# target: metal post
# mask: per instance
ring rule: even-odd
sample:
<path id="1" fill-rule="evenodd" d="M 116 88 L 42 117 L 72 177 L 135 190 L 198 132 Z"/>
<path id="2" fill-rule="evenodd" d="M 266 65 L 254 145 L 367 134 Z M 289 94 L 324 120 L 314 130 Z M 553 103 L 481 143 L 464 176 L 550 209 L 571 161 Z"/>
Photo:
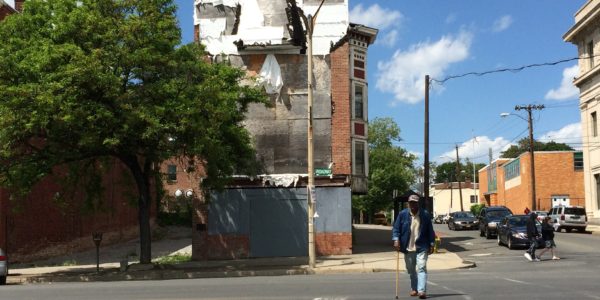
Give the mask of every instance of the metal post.
<path id="1" fill-rule="evenodd" d="M 425 110 L 424 121 L 424 180 L 424 193 L 425 204 L 428 204 L 429 198 L 429 83 L 429 75 L 425 75 L 425 96 L 424 103 L 425 107 L 424 112 Z"/>
<path id="2" fill-rule="evenodd" d="M 102 240 L 102 235 L 104 235 L 100 232 L 93 232 L 92 235 L 93 240 L 96 246 L 96 254 L 97 268 L 97 272 L 99 272 L 99 250 L 100 244 Z"/>

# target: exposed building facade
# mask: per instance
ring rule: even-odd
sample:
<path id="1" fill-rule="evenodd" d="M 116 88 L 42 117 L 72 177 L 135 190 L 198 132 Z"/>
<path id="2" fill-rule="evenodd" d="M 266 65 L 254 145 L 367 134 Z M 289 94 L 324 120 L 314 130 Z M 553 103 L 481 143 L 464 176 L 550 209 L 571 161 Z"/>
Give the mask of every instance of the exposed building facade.
<path id="1" fill-rule="evenodd" d="M 582 152 L 585 163 L 584 170 L 585 199 L 586 209 L 590 223 L 600 224 L 600 127 L 599 123 L 600 113 L 600 59 L 598 55 L 600 51 L 600 0 L 589 0 L 575 13 L 575 25 L 563 36 L 564 40 L 578 46 L 579 72 L 573 83 L 580 89 L 580 105 L 583 146 Z"/>
<path id="2" fill-rule="evenodd" d="M 447 214 L 451 212 L 461 211 L 461 192 L 462 194 L 462 211 L 470 211 L 470 207 L 475 204 L 479 204 L 479 195 L 478 184 L 470 182 L 461 182 L 459 187 L 459 182 L 452 182 L 450 183 L 444 183 L 432 184 L 430 187 L 430 191 L 429 195 L 433 198 L 433 215 Z"/>
<path id="3" fill-rule="evenodd" d="M 534 152 L 535 157 L 536 205 L 538 210 L 546 211 L 557 205 L 564 205 L 585 206 L 583 179 L 584 160 L 581 151 L 555 151 L 541 152 Z M 525 152 L 515 159 L 497 159 L 479 171 L 479 178 L 481 187 L 479 194 L 482 202 L 489 206 L 503 205 L 508 207 L 516 214 L 522 214 L 526 208 L 532 209 L 530 159 L 529 153 Z"/>
<path id="4" fill-rule="evenodd" d="M 252 105 L 249 109 L 245 124 L 252 136 L 258 159 L 263 165 L 264 173 L 256 178 L 239 176 L 234 184 L 222 193 L 216 194 L 206 203 L 199 199 L 196 203 L 197 212 L 194 218 L 193 259 L 281 256 L 306 256 L 308 252 L 307 239 L 307 148 L 308 131 L 307 46 L 302 16 L 315 13 L 321 1 L 311 0 L 195 0 L 194 5 L 195 39 L 205 46 L 214 62 L 226 60 L 260 82 L 270 96 L 272 106 Z M 315 239 L 317 255 L 351 253 L 352 242 L 351 227 L 351 194 L 366 193 L 368 168 L 367 133 L 368 116 L 367 47 L 375 41 L 377 30 L 348 22 L 348 0 L 326 0 L 318 15 L 313 36 L 313 127 L 316 198 Z"/>

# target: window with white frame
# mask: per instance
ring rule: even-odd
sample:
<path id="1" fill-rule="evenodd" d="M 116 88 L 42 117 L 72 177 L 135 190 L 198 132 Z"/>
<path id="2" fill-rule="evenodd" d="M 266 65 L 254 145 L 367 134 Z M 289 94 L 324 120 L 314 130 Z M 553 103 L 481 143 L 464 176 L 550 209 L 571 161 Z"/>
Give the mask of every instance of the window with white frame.
<path id="1" fill-rule="evenodd" d="M 353 174 L 356 175 L 361 175 L 366 176 L 366 167 L 367 169 L 366 162 L 367 162 L 366 155 L 367 155 L 366 150 L 367 152 L 366 142 L 362 141 L 355 141 L 354 144 L 354 153 Z"/>
<path id="2" fill-rule="evenodd" d="M 478 203 L 478 196 L 476 195 L 470 195 L 470 203 L 473 204 Z"/>

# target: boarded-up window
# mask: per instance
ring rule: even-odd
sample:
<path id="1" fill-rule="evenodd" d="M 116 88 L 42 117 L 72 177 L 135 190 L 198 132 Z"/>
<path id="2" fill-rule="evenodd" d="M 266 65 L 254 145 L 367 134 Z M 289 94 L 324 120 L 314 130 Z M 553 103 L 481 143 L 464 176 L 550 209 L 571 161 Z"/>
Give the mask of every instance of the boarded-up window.
<path id="1" fill-rule="evenodd" d="M 356 84 L 354 87 L 354 118 L 357 119 L 364 119 L 364 88 L 362 85 Z"/>
<path id="2" fill-rule="evenodd" d="M 366 146 L 365 142 L 357 141 L 353 144 L 355 145 L 354 150 L 355 148 L 354 159 L 354 174 L 357 175 L 366 175 L 366 164 L 365 166 L 366 158 Z"/>

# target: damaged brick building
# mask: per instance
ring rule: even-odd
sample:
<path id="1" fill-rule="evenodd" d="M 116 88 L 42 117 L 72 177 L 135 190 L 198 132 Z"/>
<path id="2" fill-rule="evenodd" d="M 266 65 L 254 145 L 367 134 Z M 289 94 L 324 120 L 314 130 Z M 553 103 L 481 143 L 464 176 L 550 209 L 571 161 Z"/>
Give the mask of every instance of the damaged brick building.
<path id="1" fill-rule="evenodd" d="M 321 1 L 313 0 L 194 0 L 195 40 L 205 45 L 211 59 L 216 62 L 225 60 L 245 70 L 249 75 L 257 78 L 270 96 L 272 106 L 254 105 L 250 107 L 245 124 L 252 136 L 259 160 L 264 168 L 264 174 L 257 177 L 237 176 L 234 184 L 221 193 L 214 193 L 210 201 L 196 200 L 193 230 L 193 260 L 211 259 L 308 255 L 307 220 L 307 108 L 308 104 L 306 39 L 303 17 L 315 13 Z M 327 0 L 320 9 L 313 34 L 313 99 L 314 157 L 316 196 L 315 237 L 317 255 L 350 254 L 352 250 L 351 195 L 366 193 L 368 168 L 367 127 L 368 88 L 366 68 L 368 47 L 375 41 L 378 30 L 349 22 L 348 0 Z"/>

